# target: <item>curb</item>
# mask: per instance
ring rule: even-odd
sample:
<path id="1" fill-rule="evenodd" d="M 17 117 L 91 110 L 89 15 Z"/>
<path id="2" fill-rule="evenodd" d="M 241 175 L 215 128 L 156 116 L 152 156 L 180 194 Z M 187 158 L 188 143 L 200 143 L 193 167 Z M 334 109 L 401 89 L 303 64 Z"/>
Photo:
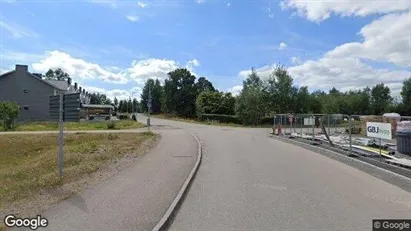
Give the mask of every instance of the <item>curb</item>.
<path id="1" fill-rule="evenodd" d="M 195 138 L 198 144 L 198 155 L 197 160 L 194 166 L 179 192 L 166 212 L 163 216 L 162 218 L 152 230 L 153 231 L 162 231 L 167 229 L 172 219 L 176 213 L 184 198 L 184 197 L 188 191 L 188 189 L 194 178 L 198 170 L 202 160 L 202 146 L 200 141 L 194 134 L 190 132 L 189 134 Z"/>

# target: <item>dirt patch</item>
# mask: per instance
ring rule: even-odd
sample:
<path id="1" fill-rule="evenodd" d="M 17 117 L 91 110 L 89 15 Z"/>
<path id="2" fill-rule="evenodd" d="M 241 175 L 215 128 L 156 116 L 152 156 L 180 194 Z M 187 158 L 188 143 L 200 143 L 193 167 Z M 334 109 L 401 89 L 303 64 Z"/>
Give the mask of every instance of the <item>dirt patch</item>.
<path id="1" fill-rule="evenodd" d="M 152 133 L 120 134 L 70 134 L 65 136 L 65 163 L 64 176 L 62 180 L 57 175 L 57 160 L 56 135 L 20 135 L 0 137 L 0 150 L 7 146 L 19 147 L 34 146 L 29 150 L 21 151 L 24 155 L 1 160 L 0 163 L 0 184 L 5 186 L 0 192 L 0 218 L 8 214 L 14 214 L 24 217 L 35 216 L 60 201 L 75 195 L 88 188 L 92 187 L 105 180 L 115 175 L 120 171 L 135 162 L 159 142 L 160 136 Z M 43 149 L 39 150 L 35 142 L 40 142 Z M 0 158 L 5 157 L 2 152 Z M 13 155 L 9 151 L 8 155 Z M 13 180 L 17 181 L 15 185 Z"/>

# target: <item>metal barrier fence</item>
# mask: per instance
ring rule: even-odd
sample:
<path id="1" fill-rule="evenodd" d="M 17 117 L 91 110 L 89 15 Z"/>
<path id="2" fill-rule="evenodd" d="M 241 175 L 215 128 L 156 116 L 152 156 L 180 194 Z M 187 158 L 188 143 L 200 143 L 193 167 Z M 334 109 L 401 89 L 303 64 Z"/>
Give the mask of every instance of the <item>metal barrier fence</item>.
<path id="1" fill-rule="evenodd" d="M 399 147 L 397 143 L 397 125 L 404 126 L 402 121 L 411 121 L 411 120 L 411 116 L 405 116 L 385 115 L 381 116 L 363 115 L 327 114 L 276 114 L 273 121 L 274 125 L 273 132 L 278 135 L 284 135 L 293 138 L 297 138 L 309 140 L 316 144 L 324 143 L 341 148 L 349 152 L 349 155 L 368 155 L 372 157 L 380 157 L 378 158 L 393 156 L 400 158 L 409 158 L 411 165 L 411 153 L 402 150 L 411 150 L 411 122 L 409 124 L 409 140 L 401 138 Z M 401 137 L 408 137 L 405 133 Z M 397 151 L 397 145 L 401 152 Z"/>

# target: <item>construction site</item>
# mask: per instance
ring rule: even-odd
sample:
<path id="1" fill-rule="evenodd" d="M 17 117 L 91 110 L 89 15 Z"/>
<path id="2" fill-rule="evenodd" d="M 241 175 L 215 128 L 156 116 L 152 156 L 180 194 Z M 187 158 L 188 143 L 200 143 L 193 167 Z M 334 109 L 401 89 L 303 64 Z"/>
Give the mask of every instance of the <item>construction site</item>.
<path id="1" fill-rule="evenodd" d="M 394 113 L 387 113 L 381 116 L 361 115 L 325 114 L 278 114 L 273 117 L 273 129 L 272 134 L 283 138 L 292 139 L 296 142 L 300 142 L 321 147 L 341 154 L 360 159 L 371 164 L 384 168 L 392 170 L 404 176 L 411 177 L 411 116 L 404 116 Z"/>

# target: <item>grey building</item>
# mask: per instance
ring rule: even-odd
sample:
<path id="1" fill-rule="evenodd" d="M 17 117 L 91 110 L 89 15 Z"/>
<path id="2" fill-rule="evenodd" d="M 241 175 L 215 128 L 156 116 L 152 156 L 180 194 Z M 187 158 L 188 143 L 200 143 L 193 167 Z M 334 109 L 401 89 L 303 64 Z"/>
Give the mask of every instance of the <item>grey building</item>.
<path id="1" fill-rule="evenodd" d="M 89 94 L 76 83 L 72 84 L 72 79 L 68 78 L 66 81 L 52 80 L 47 80 L 43 79 L 41 74 L 33 73 L 29 73 L 27 65 L 16 65 L 15 70 L 0 75 L 0 101 L 12 101 L 18 103 L 20 106 L 20 114 L 19 121 L 39 121 L 50 120 L 49 105 L 49 97 L 53 95 L 62 94 L 81 93 L 81 102 L 88 105 L 90 99 Z"/>

